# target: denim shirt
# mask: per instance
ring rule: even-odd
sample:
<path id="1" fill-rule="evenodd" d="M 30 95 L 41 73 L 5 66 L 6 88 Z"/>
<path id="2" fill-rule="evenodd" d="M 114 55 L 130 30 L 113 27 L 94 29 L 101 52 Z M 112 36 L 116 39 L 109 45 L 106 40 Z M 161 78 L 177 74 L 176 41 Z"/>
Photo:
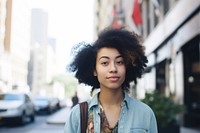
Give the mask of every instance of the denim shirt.
<path id="1" fill-rule="evenodd" d="M 120 117 L 118 123 L 118 133 L 157 133 L 157 124 L 155 116 L 151 108 L 147 105 L 138 100 L 129 97 L 127 93 L 125 93 L 125 97 L 121 105 L 122 111 L 121 109 Z M 80 111 L 79 104 L 72 108 L 72 109 L 65 125 L 64 132 L 65 133 L 80 133 Z M 98 99 L 98 94 L 96 94 L 92 99 L 88 101 L 88 113 L 92 111 L 93 111 L 94 115 L 94 125 L 95 133 L 100 133 L 100 117 L 99 112 L 100 114 L 100 109 Z"/>

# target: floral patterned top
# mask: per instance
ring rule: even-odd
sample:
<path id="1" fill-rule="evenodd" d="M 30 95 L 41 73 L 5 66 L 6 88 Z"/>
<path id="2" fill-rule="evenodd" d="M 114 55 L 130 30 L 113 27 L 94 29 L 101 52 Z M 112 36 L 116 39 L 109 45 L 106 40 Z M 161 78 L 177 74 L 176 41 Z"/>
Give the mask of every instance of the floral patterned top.
<path id="1" fill-rule="evenodd" d="M 100 129 L 101 129 L 100 133 L 117 133 L 118 129 L 118 121 L 114 128 L 110 128 L 109 125 L 109 124 L 104 111 L 102 106 L 100 104 L 100 117 L 101 125 Z M 94 129 L 93 116 L 93 112 L 94 111 L 90 112 L 89 116 L 88 125 L 87 133 L 94 133 Z"/>

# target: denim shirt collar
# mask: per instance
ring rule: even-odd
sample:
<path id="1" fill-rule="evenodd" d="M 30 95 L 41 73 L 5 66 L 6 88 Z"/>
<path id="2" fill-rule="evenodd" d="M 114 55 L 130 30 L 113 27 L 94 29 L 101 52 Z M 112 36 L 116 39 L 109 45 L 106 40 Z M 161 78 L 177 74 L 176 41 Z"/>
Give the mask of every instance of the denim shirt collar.
<path id="1" fill-rule="evenodd" d="M 98 106 L 99 102 L 98 100 L 98 96 L 100 92 L 98 93 L 88 102 L 89 106 L 89 111 L 92 107 L 97 106 Z M 121 106 L 126 106 L 127 109 L 129 109 L 129 103 L 130 97 L 127 92 L 123 92 L 124 94 L 124 98 L 122 102 Z"/>

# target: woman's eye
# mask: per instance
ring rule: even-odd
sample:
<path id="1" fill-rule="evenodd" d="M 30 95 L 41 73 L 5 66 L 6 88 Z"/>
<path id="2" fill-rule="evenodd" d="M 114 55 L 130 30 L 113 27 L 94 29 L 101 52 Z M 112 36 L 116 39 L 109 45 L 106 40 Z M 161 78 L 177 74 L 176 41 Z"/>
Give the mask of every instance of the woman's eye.
<path id="1" fill-rule="evenodd" d="M 108 65 L 108 62 L 103 62 L 100 64 L 104 65 Z"/>
<path id="2" fill-rule="evenodd" d="M 121 64 L 120 65 L 124 64 L 124 61 L 118 61 L 117 64 Z"/>

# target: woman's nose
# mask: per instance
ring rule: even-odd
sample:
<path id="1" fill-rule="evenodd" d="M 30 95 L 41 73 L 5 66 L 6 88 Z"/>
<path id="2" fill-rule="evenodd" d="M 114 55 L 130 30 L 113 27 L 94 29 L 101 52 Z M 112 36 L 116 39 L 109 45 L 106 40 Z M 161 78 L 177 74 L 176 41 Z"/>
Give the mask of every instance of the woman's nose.
<path id="1" fill-rule="evenodd" d="M 110 63 L 110 72 L 117 72 L 117 68 L 115 63 Z"/>

